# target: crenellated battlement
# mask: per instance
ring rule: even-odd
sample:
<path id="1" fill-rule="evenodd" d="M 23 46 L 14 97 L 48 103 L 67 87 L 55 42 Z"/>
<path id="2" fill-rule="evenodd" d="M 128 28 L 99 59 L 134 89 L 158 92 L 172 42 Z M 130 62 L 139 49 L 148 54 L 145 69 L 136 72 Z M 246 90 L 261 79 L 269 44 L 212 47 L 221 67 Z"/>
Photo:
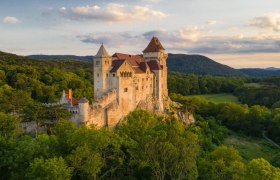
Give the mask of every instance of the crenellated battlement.
<path id="1" fill-rule="evenodd" d="M 118 99 L 117 98 L 116 89 L 112 89 L 107 93 L 106 93 L 100 98 L 93 102 L 93 109 L 102 109 L 107 106 L 114 101 Z"/>

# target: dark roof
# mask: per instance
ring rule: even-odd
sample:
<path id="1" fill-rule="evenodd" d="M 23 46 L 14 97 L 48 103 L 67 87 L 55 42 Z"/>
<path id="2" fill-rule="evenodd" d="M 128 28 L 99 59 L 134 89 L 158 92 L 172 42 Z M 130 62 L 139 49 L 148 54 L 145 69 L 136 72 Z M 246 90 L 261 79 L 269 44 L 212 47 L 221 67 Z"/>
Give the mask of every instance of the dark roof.
<path id="1" fill-rule="evenodd" d="M 133 66 L 139 66 L 140 61 L 141 62 L 145 62 L 144 58 L 138 55 L 133 55 L 120 53 L 116 53 L 112 56 L 115 57 L 118 59 L 124 59 L 128 61 L 129 61 L 129 63 Z"/>
<path id="2" fill-rule="evenodd" d="M 112 68 L 110 72 L 116 72 L 118 70 L 125 60 L 126 59 L 117 59 L 119 60 L 114 60 L 112 63 L 113 68 Z"/>
<path id="3" fill-rule="evenodd" d="M 163 68 L 159 65 L 158 61 L 154 60 L 148 62 L 147 63 L 151 70 L 160 70 Z"/>
<path id="4" fill-rule="evenodd" d="M 143 53 L 154 52 L 159 52 L 161 50 L 165 50 L 157 37 L 153 37 L 149 44 L 148 45 L 143 51 Z"/>
<path id="5" fill-rule="evenodd" d="M 73 98 L 69 100 L 72 102 L 72 105 L 78 105 L 78 100 L 73 97 L 71 97 Z"/>
<path id="6" fill-rule="evenodd" d="M 140 65 L 139 65 L 142 70 L 142 71 L 146 72 L 146 71 L 149 67 L 147 63 L 145 62 L 141 62 Z"/>
<path id="7" fill-rule="evenodd" d="M 109 57 L 109 55 L 103 44 L 102 44 L 99 49 L 95 57 Z"/>

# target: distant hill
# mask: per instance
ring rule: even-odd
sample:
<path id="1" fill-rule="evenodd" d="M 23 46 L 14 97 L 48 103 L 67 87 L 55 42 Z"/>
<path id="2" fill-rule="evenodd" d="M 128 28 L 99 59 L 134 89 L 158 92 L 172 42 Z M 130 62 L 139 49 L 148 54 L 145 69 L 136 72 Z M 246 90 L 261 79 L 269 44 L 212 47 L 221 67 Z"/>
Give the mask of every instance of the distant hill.
<path id="1" fill-rule="evenodd" d="M 258 68 L 245 68 L 243 69 L 239 69 L 240 72 L 242 72 L 247 75 L 250 76 L 262 77 L 263 76 L 275 76 L 280 75 L 280 69 L 276 68 L 268 68 L 264 69 Z"/>
<path id="2" fill-rule="evenodd" d="M 67 55 L 31 55 L 27 56 L 27 57 L 38 60 L 75 60 L 88 61 L 92 61 L 93 56 L 83 56 Z"/>
<path id="3" fill-rule="evenodd" d="M 265 70 L 276 71 L 280 70 L 280 68 L 270 67 L 266 68 L 265 69 Z"/>
<path id="4" fill-rule="evenodd" d="M 35 60 L 34 59 L 29 57 L 30 56 L 21 56 L 14 54 L 3 52 L 0 51 L 0 68 L 2 64 L 3 65 L 22 65 L 36 66 L 41 68 L 44 67 L 51 68 L 55 68 L 64 69 L 68 71 L 75 71 L 80 68 L 84 69 L 89 72 L 92 72 L 92 62 L 83 61 L 71 60 L 66 60 L 62 59 L 58 60 L 59 59 L 49 60 L 47 61 L 43 59 L 39 59 Z"/>
<path id="5" fill-rule="evenodd" d="M 211 59 L 207 57 L 200 55 L 195 55 L 175 54 L 169 54 L 169 56 L 167 62 L 168 69 L 171 71 L 174 71 L 186 73 L 191 73 L 204 75 L 208 75 L 229 76 L 243 76 L 245 75 L 241 72 L 235 69 L 225 65 L 218 63 Z"/>
<path id="6" fill-rule="evenodd" d="M 244 74 L 235 69 L 225 65 L 218 63 L 211 59 L 201 55 L 196 55 L 174 54 L 169 54 L 168 61 L 167 59 L 167 64 L 169 71 L 175 71 L 185 73 L 191 73 L 203 75 L 208 75 L 229 76 L 243 76 Z M 37 59 L 52 60 L 50 59 L 63 60 L 67 59 L 76 60 L 91 61 L 93 58 L 93 56 L 83 56 L 63 55 L 31 55 L 30 58 Z"/>

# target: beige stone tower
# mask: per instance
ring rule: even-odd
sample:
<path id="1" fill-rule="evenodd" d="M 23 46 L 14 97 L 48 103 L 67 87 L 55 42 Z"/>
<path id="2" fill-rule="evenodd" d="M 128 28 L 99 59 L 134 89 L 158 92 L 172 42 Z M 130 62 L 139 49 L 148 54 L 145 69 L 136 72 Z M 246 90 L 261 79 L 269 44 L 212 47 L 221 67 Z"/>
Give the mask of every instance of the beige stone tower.
<path id="1" fill-rule="evenodd" d="M 99 50 L 94 58 L 93 64 L 94 74 L 94 99 L 96 100 L 102 97 L 103 94 L 106 93 L 110 90 L 109 73 L 110 69 L 112 65 L 112 58 L 108 53 L 105 48 L 103 43 L 99 49 Z"/>
<path id="2" fill-rule="evenodd" d="M 148 45 L 143 51 L 143 56 L 146 62 L 152 67 L 153 67 L 153 71 L 155 75 L 154 82 L 154 95 L 159 101 L 162 110 L 163 108 L 163 102 L 164 98 L 168 97 L 167 78 L 167 68 L 166 61 L 168 56 L 160 42 L 158 38 L 154 36 Z"/>

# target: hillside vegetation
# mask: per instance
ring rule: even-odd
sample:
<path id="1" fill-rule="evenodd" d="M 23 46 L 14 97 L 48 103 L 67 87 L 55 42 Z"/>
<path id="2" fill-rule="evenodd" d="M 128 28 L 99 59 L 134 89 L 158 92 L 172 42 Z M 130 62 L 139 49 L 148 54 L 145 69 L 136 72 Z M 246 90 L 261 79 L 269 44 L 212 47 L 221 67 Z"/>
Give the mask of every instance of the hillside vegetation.
<path id="1" fill-rule="evenodd" d="M 229 76 L 244 76 L 245 74 L 228 66 L 220 64 L 209 58 L 204 56 L 198 55 L 173 54 L 168 54 L 167 64 L 169 71 L 174 71 L 184 73 L 191 73 L 201 75 L 208 75 Z M 65 59 L 80 60 L 87 61 L 91 61 L 93 58 L 93 56 L 86 56 L 58 55 L 32 55 L 28 57 L 30 57 L 36 59 L 43 59 L 47 60 L 54 59 L 58 60 Z"/>
<path id="2" fill-rule="evenodd" d="M 195 114 L 196 122 L 190 125 L 175 118 L 171 112 L 162 117 L 147 111 L 137 110 L 132 112 L 114 129 L 79 126 L 69 122 L 70 115 L 66 110 L 59 107 L 46 108 L 41 102 L 55 102 L 61 94 L 62 89 L 73 88 L 74 96 L 92 98 L 92 64 L 88 62 L 64 60 L 51 61 L 32 60 L 28 58 L 0 52 L 0 179 L 158 179 L 162 180 L 173 179 L 199 179 L 203 180 L 230 179 L 280 179 L 280 168 L 279 154 L 268 160 L 263 155 L 248 158 L 239 152 L 240 146 L 233 147 L 225 146 L 226 142 L 230 145 L 237 142 L 229 141 L 230 135 L 230 130 L 243 133 L 247 135 L 260 137 L 262 131 L 267 130 L 267 135 L 279 143 L 280 112 L 277 108 L 272 110 L 261 106 L 249 106 L 233 103 L 212 103 L 199 97 L 192 98 L 183 96 L 175 93 L 189 94 L 230 92 L 247 83 L 247 79 L 243 77 L 225 77 L 205 76 L 190 74 L 170 73 L 169 85 L 172 99 L 183 104 L 179 110 L 188 110 Z M 20 123 L 26 121 L 36 123 L 36 134 L 30 134 L 24 132 Z M 46 120 L 53 120 L 53 126 L 49 127 L 47 132 L 38 132 L 38 127 L 44 126 Z M 277 79 L 266 79 L 266 82 L 277 83 Z"/>
<path id="3" fill-rule="evenodd" d="M 201 55 L 195 55 L 175 54 L 169 54 L 169 56 L 167 62 L 168 69 L 171 71 L 175 71 L 185 73 L 191 73 L 203 75 L 209 75 L 228 76 L 243 76 L 245 75 L 237 70 L 225 65 L 220 64 L 209 58 Z"/>
<path id="4" fill-rule="evenodd" d="M 92 98 L 92 64 L 88 62 L 64 60 L 45 61 L 41 60 L 34 60 L 21 56 L 0 52 L 0 93 L 1 97 L 0 101 L 0 105 L 4 110 L 7 104 L 12 104 L 12 98 L 17 94 L 19 96 L 33 99 L 35 101 L 44 102 L 56 102 L 60 97 L 63 90 L 67 90 L 68 88 L 72 88 L 74 92 L 74 96 L 78 98 L 87 97 L 90 101 Z M 15 102 L 14 106 L 19 105 L 19 103 Z"/>
<path id="5" fill-rule="evenodd" d="M 239 71 L 249 76 L 261 77 L 266 76 L 279 76 L 280 74 L 280 70 L 276 69 L 268 69 L 252 68 L 245 68 L 243 69 L 239 69 Z"/>
<path id="6" fill-rule="evenodd" d="M 191 98 L 196 98 L 196 97 L 200 98 L 204 98 L 205 99 L 209 102 L 216 103 L 224 103 L 228 102 L 235 103 L 241 103 L 239 102 L 237 97 L 231 94 L 221 93 L 219 94 L 211 94 L 197 95 L 193 95 L 187 96 Z"/>

